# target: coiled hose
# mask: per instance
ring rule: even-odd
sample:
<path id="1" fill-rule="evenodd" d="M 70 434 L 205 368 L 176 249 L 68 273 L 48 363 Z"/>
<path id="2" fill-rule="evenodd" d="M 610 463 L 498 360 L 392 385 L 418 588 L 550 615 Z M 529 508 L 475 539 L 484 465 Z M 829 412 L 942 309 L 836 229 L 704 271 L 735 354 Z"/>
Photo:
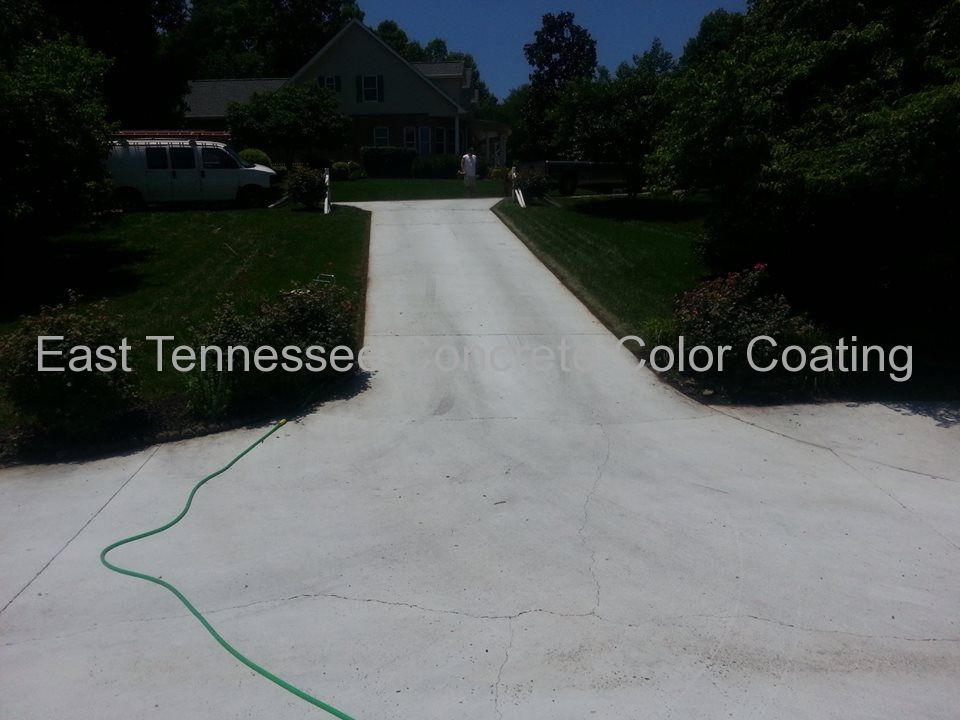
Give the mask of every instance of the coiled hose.
<path id="1" fill-rule="evenodd" d="M 115 572 L 148 581 L 166 588 L 181 602 L 219 644 L 236 659 L 252 670 L 303 700 L 342 720 L 354 720 L 349 715 L 296 687 L 246 657 L 224 639 L 203 615 L 188 599 L 183 593 L 172 584 L 158 577 L 117 566 L 107 560 L 107 555 L 116 548 L 163 532 L 177 524 L 187 513 L 198 490 L 207 482 L 225 472 L 285 424 L 287 420 L 281 420 L 266 433 L 260 437 L 221 468 L 207 475 L 194 485 L 187 498 L 185 505 L 179 514 L 169 522 L 155 529 L 119 540 L 105 547 L 100 554 L 100 560 L 107 568 Z"/>

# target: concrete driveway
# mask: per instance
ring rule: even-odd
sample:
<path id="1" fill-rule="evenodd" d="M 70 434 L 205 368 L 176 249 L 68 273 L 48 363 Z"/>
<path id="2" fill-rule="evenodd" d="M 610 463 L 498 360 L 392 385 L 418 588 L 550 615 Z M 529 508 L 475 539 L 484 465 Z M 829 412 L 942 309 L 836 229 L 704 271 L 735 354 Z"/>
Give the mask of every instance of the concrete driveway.
<path id="1" fill-rule="evenodd" d="M 367 331 L 373 372 L 367 389 L 287 426 L 228 473 L 203 487 L 187 520 L 170 532 L 116 552 L 113 560 L 175 582 L 241 652 L 360 720 L 585 718 L 957 718 L 960 700 L 960 425 L 903 408 L 833 405 L 751 409 L 705 408 L 666 388 L 636 362 L 489 211 L 490 200 L 374 204 Z M 98 551 L 110 541 L 164 522 L 178 511 L 190 486 L 263 432 L 253 428 L 172 444 L 88 464 L 11 468 L 0 474 L 0 718 L 15 720 L 62 718 L 304 718 L 324 715 L 249 671 L 223 652 L 171 595 L 156 586 L 110 573 L 99 564 Z M 559 367 L 562 346 L 590 370 Z"/>

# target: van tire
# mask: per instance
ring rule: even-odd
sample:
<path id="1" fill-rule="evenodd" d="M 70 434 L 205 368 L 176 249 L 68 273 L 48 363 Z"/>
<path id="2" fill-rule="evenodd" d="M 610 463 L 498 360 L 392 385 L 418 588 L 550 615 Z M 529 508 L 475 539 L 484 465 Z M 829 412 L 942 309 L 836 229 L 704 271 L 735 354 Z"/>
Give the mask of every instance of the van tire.
<path id="1" fill-rule="evenodd" d="M 133 212 L 145 209 L 146 204 L 142 195 L 137 189 L 130 187 L 117 188 L 113 195 L 113 206 L 125 212 Z"/>
<path id="2" fill-rule="evenodd" d="M 240 206 L 246 208 L 260 208 L 265 206 L 266 195 L 263 188 L 256 185 L 250 185 L 239 188 L 237 195 L 237 201 Z"/>

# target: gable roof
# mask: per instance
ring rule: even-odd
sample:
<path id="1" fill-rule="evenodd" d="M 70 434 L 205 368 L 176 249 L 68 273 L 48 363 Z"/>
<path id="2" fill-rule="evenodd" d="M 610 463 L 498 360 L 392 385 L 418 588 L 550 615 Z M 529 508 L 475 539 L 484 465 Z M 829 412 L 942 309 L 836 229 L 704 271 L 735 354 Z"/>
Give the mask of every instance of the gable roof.
<path id="1" fill-rule="evenodd" d="M 297 82 L 307 71 L 313 65 L 317 62 L 345 37 L 352 28 L 359 27 L 397 59 L 398 62 L 407 68 L 413 73 L 434 92 L 455 108 L 460 113 L 467 113 L 460 105 L 430 80 L 426 75 L 405 59 L 364 24 L 356 19 L 352 19 L 328 42 L 290 78 L 290 82 Z"/>
<path id="2" fill-rule="evenodd" d="M 276 90 L 288 82 L 288 78 L 243 78 L 239 79 L 221 79 L 199 80 L 191 82 L 185 100 L 187 107 L 184 116 L 192 118 L 225 118 L 228 106 L 235 102 L 247 102 L 256 92 L 270 92 Z"/>

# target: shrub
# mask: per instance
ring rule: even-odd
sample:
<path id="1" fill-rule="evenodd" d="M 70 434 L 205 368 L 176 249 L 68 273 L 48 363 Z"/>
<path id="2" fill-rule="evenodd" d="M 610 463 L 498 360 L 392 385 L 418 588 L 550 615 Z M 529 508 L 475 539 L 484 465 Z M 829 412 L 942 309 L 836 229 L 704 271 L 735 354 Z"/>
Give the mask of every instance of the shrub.
<path id="1" fill-rule="evenodd" d="M 288 175 L 288 193 L 292 200 L 310 209 L 315 209 L 321 205 L 326 197 L 327 190 L 324 173 L 317 169 L 302 167 L 296 167 Z"/>
<path id="2" fill-rule="evenodd" d="M 242 313 L 231 300 L 227 299 L 208 322 L 192 328 L 196 345 L 215 345 L 225 350 L 230 346 L 246 346 L 251 354 L 260 346 L 270 346 L 280 351 L 288 345 L 304 349 L 310 346 L 323 346 L 327 352 L 340 345 L 349 347 L 356 353 L 358 349 L 356 297 L 338 285 L 312 283 L 277 295 L 249 314 Z M 353 373 L 338 372 L 328 366 L 320 372 L 312 372 L 304 368 L 294 373 L 279 368 L 271 372 L 233 370 L 194 372 L 187 376 L 187 390 L 190 408 L 195 414 L 205 417 L 217 417 L 231 410 L 254 411 L 282 404 L 289 405 L 307 401 L 318 388 L 334 384 Z"/>
<path id="3" fill-rule="evenodd" d="M 96 439 L 117 426 L 134 406 L 137 395 L 136 377 L 118 367 L 111 372 L 89 371 L 38 372 L 38 336 L 63 336 L 62 342 L 47 341 L 44 348 L 61 350 L 78 345 L 95 348 L 101 345 L 115 346 L 123 336 L 119 326 L 120 318 L 107 313 L 104 301 L 84 306 L 79 305 L 77 297 L 72 294 L 68 303 L 44 307 L 36 314 L 25 319 L 21 327 L 4 338 L 0 345 L 0 383 L 8 400 L 35 433 L 57 438 L 80 440 Z M 69 356 L 47 358 L 48 363 L 66 367 Z"/>
<path id="4" fill-rule="evenodd" d="M 366 178 L 367 175 L 362 166 L 358 163 L 354 161 L 350 161 L 346 164 L 348 165 L 348 180 L 358 180 Z"/>
<path id="5" fill-rule="evenodd" d="M 460 168 L 460 158 L 452 154 L 436 154 L 415 157 L 413 164 L 413 174 L 414 178 L 431 179 L 452 179 L 456 178 Z"/>
<path id="6" fill-rule="evenodd" d="M 269 156 L 264 151 L 254 148 L 247 148 L 239 152 L 240 157 L 246 161 L 267 166 L 272 166 L 272 162 Z"/>
<path id="7" fill-rule="evenodd" d="M 504 167 L 491 167 L 487 170 L 486 179 L 499 182 L 504 181 L 508 173 L 508 169 Z"/>
<path id="8" fill-rule="evenodd" d="M 781 350 L 786 345 L 798 345 L 808 350 L 823 337 L 806 316 L 793 313 L 784 295 L 765 292 L 766 266 L 759 264 L 751 269 L 733 273 L 703 282 L 678 298 L 675 310 L 676 332 L 684 336 L 687 349 L 697 344 L 715 348 L 724 344 L 732 347 L 725 356 L 723 373 L 716 370 L 706 373 L 705 379 L 711 384 L 719 384 L 732 393 L 755 390 L 780 388 L 785 391 L 808 389 L 815 376 L 810 372 L 791 373 L 778 369 L 761 375 L 748 366 L 746 348 L 752 339 L 761 335 L 773 336 Z M 754 347 L 753 360 L 759 366 L 767 366 L 776 356 L 777 349 L 763 342 Z"/>
<path id="9" fill-rule="evenodd" d="M 344 162 L 334 162 L 330 168 L 331 180 L 340 181 L 346 181 L 350 179 L 350 171 L 348 163 Z"/>
<path id="10" fill-rule="evenodd" d="M 391 147 L 368 147 L 361 147 L 361 161 L 364 169 L 369 176 L 375 178 L 395 178 L 411 176 L 414 161 L 417 156 L 415 150 L 411 148 Z"/>
<path id="11" fill-rule="evenodd" d="M 531 174 L 527 175 L 521 175 L 516 182 L 515 187 L 521 190 L 524 196 L 525 200 L 535 199 L 546 195 L 549 185 L 545 176 L 541 174 Z"/>

